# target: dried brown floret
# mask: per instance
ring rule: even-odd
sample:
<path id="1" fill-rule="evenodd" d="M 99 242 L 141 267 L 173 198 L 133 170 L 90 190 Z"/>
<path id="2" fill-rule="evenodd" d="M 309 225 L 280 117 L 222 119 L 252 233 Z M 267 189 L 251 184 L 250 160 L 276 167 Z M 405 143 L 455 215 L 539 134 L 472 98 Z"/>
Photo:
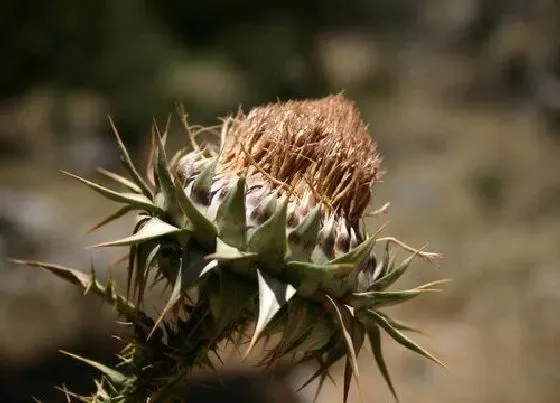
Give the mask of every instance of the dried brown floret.
<path id="1" fill-rule="evenodd" d="M 355 105 L 343 95 L 339 94 L 316 100 L 290 101 L 274 103 L 252 109 L 247 115 L 240 114 L 230 122 L 220 164 L 221 172 L 244 173 L 249 176 L 256 175 L 266 180 L 274 187 L 281 187 L 301 199 L 307 193 L 331 208 L 352 223 L 358 220 L 369 202 L 371 189 L 380 179 L 380 159 L 375 142 L 371 139 Z"/>

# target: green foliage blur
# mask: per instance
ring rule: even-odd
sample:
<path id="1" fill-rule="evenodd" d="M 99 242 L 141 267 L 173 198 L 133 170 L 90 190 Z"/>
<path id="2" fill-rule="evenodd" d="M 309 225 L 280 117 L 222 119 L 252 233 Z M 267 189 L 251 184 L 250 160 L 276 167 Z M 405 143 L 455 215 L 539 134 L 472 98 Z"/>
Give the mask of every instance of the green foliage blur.
<path id="1" fill-rule="evenodd" d="M 108 108 L 116 117 L 126 137 L 134 137 L 134 133 L 141 133 L 154 114 L 167 112 L 178 96 L 186 102 L 190 113 L 208 121 L 220 113 L 235 109 L 236 105 L 221 105 L 221 110 L 212 110 L 192 102 L 188 93 L 166 93 L 161 83 L 170 65 L 204 55 L 219 55 L 220 60 L 238 73 L 248 89 L 235 101 L 254 104 L 281 98 L 321 96 L 329 89 L 314 47 L 320 33 L 351 27 L 379 34 L 397 30 L 412 18 L 407 2 L 378 1 L 374 2 L 362 0 L 349 3 L 341 0 L 321 1 L 277 1 L 263 2 L 254 0 L 228 1 L 156 1 L 152 0 L 86 1 L 56 0 L 48 2 L 37 0 L 4 0 L 0 17 L 0 39 L 3 43 L 0 60 L 0 100 L 9 100 L 35 86 L 47 84 L 56 90 L 83 89 L 96 91 L 111 103 Z M 286 71 L 286 62 L 296 60 L 295 75 Z"/>
<path id="2" fill-rule="evenodd" d="M 215 125 L 218 117 L 278 99 L 319 97 L 342 90 L 357 102 L 382 154 L 387 175 L 374 193 L 374 208 L 391 201 L 389 233 L 418 246 L 425 242 L 445 255 L 441 276 L 454 278 L 444 293 L 404 311 L 402 316 L 431 335 L 424 344 L 450 364 L 450 372 L 437 372 L 387 344 L 387 359 L 405 402 L 557 402 L 560 391 L 558 380 L 560 321 L 557 311 L 559 298 L 560 158 L 560 3 L 556 0 L 236 0 L 3 0 L 0 4 L 0 261 L 0 392 L 0 401 L 27 402 L 31 393 L 47 402 L 61 400 L 53 386 L 66 382 L 81 393 L 91 389 L 91 373 L 77 363 L 69 363 L 57 353 L 60 347 L 107 363 L 117 350 L 109 337 L 115 317 L 78 293 L 70 294 L 61 282 L 5 264 L 5 257 L 39 259 L 88 270 L 92 255 L 100 272 L 121 256 L 102 257 L 80 247 L 121 236 L 131 230 L 132 218 L 102 233 L 81 237 L 82 231 L 115 208 L 57 173 L 60 168 L 93 178 L 97 166 L 120 169 L 106 115 L 112 116 L 139 166 L 144 166 L 152 118 L 162 122 L 181 100 L 192 124 Z M 366 368 L 365 396 L 379 392 L 381 379 Z M 319 401 L 338 401 L 340 393 L 331 387 Z M 433 271 L 417 269 L 418 280 L 433 280 Z M 368 225 L 377 226 L 386 221 L 372 217 Z M 181 136 L 172 136 L 171 141 L 185 141 Z M 377 401 L 391 401 L 387 393 Z"/>
<path id="3" fill-rule="evenodd" d="M 418 23 L 431 1 L 353 0 L 266 1 L 249 0 L 181 1 L 132 0 L 109 1 L 32 0 L 3 0 L 0 16 L 0 101 L 8 102 L 36 86 L 47 85 L 55 91 L 76 90 L 91 90 L 109 102 L 107 109 L 116 117 L 124 135 L 132 141 L 142 133 L 153 116 L 163 116 L 178 99 L 184 101 L 191 115 L 204 122 L 235 109 L 239 104 L 254 105 L 277 98 L 282 99 L 321 96 L 330 91 L 341 90 L 329 81 L 319 54 L 318 44 L 323 36 L 349 31 L 395 45 L 407 41 L 419 39 Z M 171 78 L 173 66 L 188 65 L 199 59 L 213 60 L 235 73 L 233 80 L 241 84 L 242 90 L 232 95 L 230 101 L 213 106 L 203 104 L 186 89 L 177 87 Z M 476 18 L 471 18 L 460 37 L 451 40 L 451 46 L 470 57 L 479 53 L 507 12 L 521 7 L 504 1 L 473 1 L 464 2 L 476 4 Z M 380 84 L 365 82 L 363 92 Z M 390 81 L 390 71 L 377 81 Z M 515 78 L 525 82 L 532 79 L 522 76 Z M 181 79 L 190 80 L 186 72 Z"/>

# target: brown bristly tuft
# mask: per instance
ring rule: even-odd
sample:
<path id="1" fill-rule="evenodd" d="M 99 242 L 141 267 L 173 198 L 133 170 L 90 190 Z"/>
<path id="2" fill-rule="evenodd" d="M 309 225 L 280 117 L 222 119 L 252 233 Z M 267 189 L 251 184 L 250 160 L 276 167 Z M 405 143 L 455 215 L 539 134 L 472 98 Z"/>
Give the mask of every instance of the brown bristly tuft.
<path id="1" fill-rule="evenodd" d="M 379 182 L 380 174 L 380 159 L 375 142 L 371 139 L 355 105 L 343 95 L 339 94 L 316 100 L 292 101 L 274 103 L 252 109 L 247 115 L 241 113 L 231 122 L 220 162 L 220 172 L 262 176 L 272 187 L 289 188 L 295 196 L 300 198 L 306 193 L 313 195 L 351 222 L 359 220 L 369 201 L 371 187 Z"/>

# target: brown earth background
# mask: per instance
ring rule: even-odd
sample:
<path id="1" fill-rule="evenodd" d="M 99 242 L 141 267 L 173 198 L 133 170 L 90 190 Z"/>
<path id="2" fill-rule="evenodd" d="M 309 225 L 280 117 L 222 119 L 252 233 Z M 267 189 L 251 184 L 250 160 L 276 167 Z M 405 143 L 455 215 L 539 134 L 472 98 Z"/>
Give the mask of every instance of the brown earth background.
<path id="1" fill-rule="evenodd" d="M 53 386 L 64 384 L 77 391 L 91 391 L 93 371 L 57 353 L 62 349 L 110 362 L 119 345 L 110 336 L 120 331 L 111 310 L 49 275 L 9 264 L 8 257 L 35 258 L 87 270 L 93 260 L 99 277 L 109 276 L 107 268 L 121 251 L 89 251 L 82 247 L 123 235 L 131 228 L 132 216 L 89 236 L 85 230 L 115 207 L 57 172 L 62 169 L 95 179 L 97 166 L 119 169 L 106 116 L 111 113 L 138 161 L 146 161 L 151 117 L 164 120 L 176 100 L 182 100 L 193 124 L 215 125 L 219 116 L 277 99 L 318 97 L 342 90 L 356 100 L 384 159 L 386 174 L 374 192 L 372 209 L 391 201 L 389 215 L 368 220 L 372 230 L 389 219 L 389 233 L 418 246 L 425 243 L 445 256 L 439 268 L 416 262 L 403 286 L 444 277 L 453 279 L 442 294 L 431 295 L 397 309 L 399 317 L 421 327 L 426 333 L 415 338 L 448 364 L 445 371 L 390 342 L 385 343 L 388 365 L 403 402 L 519 403 L 560 401 L 560 6 L 554 0 L 477 0 L 361 1 L 259 2 L 250 0 L 205 2 L 165 2 L 130 0 L 119 2 L 48 2 L 7 0 L 0 21 L 0 32 L 5 44 L 0 60 L 0 401 L 29 402 L 32 395 L 45 402 L 64 401 Z M 393 401 L 367 350 L 360 358 L 364 402 Z M 342 386 L 327 383 L 318 402 L 341 402 Z M 288 374 L 286 384 L 296 387 L 309 369 Z M 245 367 L 234 353 L 224 354 L 227 368 Z M 301 402 L 312 401 L 314 386 L 299 395 Z M 124 269 L 114 268 L 111 275 L 122 284 Z M 335 380 L 343 379 L 340 362 L 332 373 Z M 175 126 L 174 147 L 185 140 Z M 349 401 L 360 402 L 355 386 Z"/>

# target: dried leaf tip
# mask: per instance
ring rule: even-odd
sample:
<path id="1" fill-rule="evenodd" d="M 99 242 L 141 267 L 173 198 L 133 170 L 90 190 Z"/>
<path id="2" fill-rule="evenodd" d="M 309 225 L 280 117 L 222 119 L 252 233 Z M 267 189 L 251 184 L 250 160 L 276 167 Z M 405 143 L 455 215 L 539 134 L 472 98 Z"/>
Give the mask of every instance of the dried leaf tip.
<path id="1" fill-rule="evenodd" d="M 282 187 L 301 199 L 305 193 L 312 194 L 352 223 L 358 221 L 369 201 L 371 187 L 378 183 L 380 175 L 380 159 L 375 142 L 370 137 L 355 104 L 340 94 L 320 99 L 308 100 L 295 100 L 273 103 L 252 109 L 247 115 L 241 113 L 230 122 L 220 162 L 220 170 L 225 173 L 242 173 L 248 176 L 255 175 L 275 188 Z"/>

